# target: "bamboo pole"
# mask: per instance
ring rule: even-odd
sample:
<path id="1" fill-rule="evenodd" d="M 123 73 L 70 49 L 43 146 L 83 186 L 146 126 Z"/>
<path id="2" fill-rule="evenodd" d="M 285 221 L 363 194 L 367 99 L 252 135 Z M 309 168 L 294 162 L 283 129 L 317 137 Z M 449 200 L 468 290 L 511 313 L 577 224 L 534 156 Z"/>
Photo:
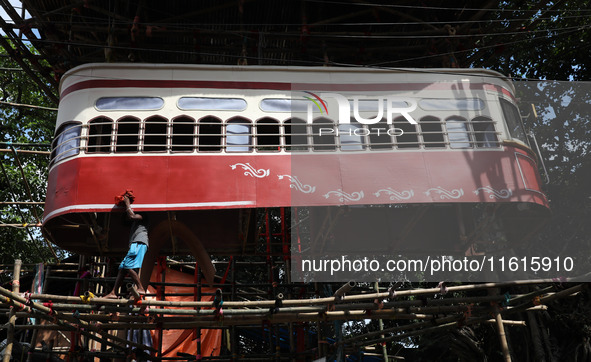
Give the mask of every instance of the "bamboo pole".
<path id="1" fill-rule="evenodd" d="M 49 151 L 43 151 L 25 150 L 20 150 L 18 151 L 19 153 L 28 154 L 46 155 L 50 155 L 52 153 Z M 12 149 L 0 149 L 0 153 L 12 153 Z"/>
<path id="2" fill-rule="evenodd" d="M 521 326 L 526 326 L 526 322 L 524 321 L 518 321 L 506 320 L 502 320 L 502 322 L 504 325 Z M 490 319 L 485 321 L 486 323 L 495 324 L 497 323 L 497 320 L 495 319 Z"/>
<path id="3" fill-rule="evenodd" d="M 384 361 L 385 362 L 389 362 L 386 345 L 385 343 L 382 343 L 382 353 Z M 384 327 L 383 320 L 381 319 L 378 320 L 379 326 L 379 330 L 383 332 Z M 379 292 L 379 283 L 376 281 L 374 285 L 376 292 Z M 381 334 L 380 337 L 383 338 L 385 337 L 384 334 Z"/>
<path id="4" fill-rule="evenodd" d="M 32 353 L 29 353 L 27 358 L 27 362 L 32 362 L 33 355 L 32 351 L 34 351 L 36 344 L 38 332 L 38 329 L 34 329 L 31 339 L 30 352 Z M 48 265 L 45 270 L 43 283 L 42 292 L 45 292 L 47 289 L 48 277 L 51 269 L 51 265 Z M 35 319 L 35 324 L 40 324 L 40 321 L 37 319 Z"/>
<path id="5" fill-rule="evenodd" d="M 14 339 L 14 335 L 16 320 L 16 311 L 14 307 L 11 307 L 9 314 L 9 318 L 7 336 L 7 344 L 5 349 L 4 354 L 3 362 L 9 362 L 11 359 Z M 14 265 L 12 287 L 13 293 L 18 293 L 20 284 L 20 271 L 22 263 L 21 259 L 16 259 Z"/>
<path id="6" fill-rule="evenodd" d="M 44 202 L 29 202 L 23 201 L 25 202 L 11 201 L 2 201 L 4 202 L 0 202 L 0 205 L 4 206 L 5 205 L 43 205 L 46 203 Z"/>
<path id="7" fill-rule="evenodd" d="M 275 316 L 292 313 L 322 313 L 330 311 L 344 311 L 361 310 L 370 311 L 379 310 L 388 311 L 394 313 L 403 313 L 434 314 L 463 312 L 470 308 L 474 311 L 481 310 L 485 310 L 488 308 L 479 306 L 470 307 L 466 305 L 460 305 L 415 307 L 413 306 L 401 308 L 396 308 L 396 302 L 380 304 L 366 303 L 336 305 L 332 307 L 326 306 L 309 306 L 297 307 L 275 308 L 272 314 L 269 309 L 260 308 L 254 309 L 230 309 L 224 310 L 224 316 L 237 315 L 264 316 L 270 315 Z M 217 313 L 212 309 L 203 309 L 199 310 L 189 309 L 175 309 L 151 308 L 143 313 L 145 314 L 156 315 L 160 314 L 170 316 L 213 316 Z M 75 309 L 82 311 L 121 312 L 121 308 L 110 306 L 100 306 L 80 304 L 64 304 L 54 303 L 52 306 L 53 310 L 65 311 Z M 139 313 L 144 304 L 143 302 L 135 306 L 126 306 L 123 311 L 131 313 Z"/>
<path id="8" fill-rule="evenodd" d="M 507 340 L 503 323 L 502 315 L 500 314 L 498 305 L 494 304 L 493 307 L 493 311 L 495 319 L 497 331 L 499 336 L 502 351 L 505 362 L 511 362 L 511 357 Z"/>
<path id="9" fill-rule="evenodd" d="M 372 293 L 352 295 L 346 295 L 339 300 L 333 296 L 313 299 L 305 299 L 283 300 L 282 304 L 285 306 L 326 305 L 334 304 L 340 302 L 355 302 L 378 299 L 384 299 L 390 296 L 390 292 L 381 292 L 379 293 Z M 557 281 L 553 279 L 535 279 L 533 280 L 525 280 L 506 282 L 474 284 L 470 285 L 453 286 L 447 287 L 448 293 L 486 289 L 537 284 L 553 284 Z M 214 307 L 213 302 L 180 302 L 149 300 L 145 300 L 143 305 L 154 306 L 183 307 L 188 307 L 192 308 L 199 307 Z M 224 308 L 252 307 L 267 308 L 275 306 L 275 300 L 259 300 L 257 301 L 230 301 L 224 302 Z M 396 292 L 396 297 L 403 297 L 440 294 L 440 288 L 423 288 L 425 289 L 403 290 Z M 133 304 L 133 301 L 125 299 L 116 299 L 95 298 L 88 302 L 92 304 L 115 305 Z M 54 295 L 32 294 L 31 299 L 62 301 L 77 301 L 79 297 L 58 296 Z M 571 279 L 569 279 L 563 282 L 567 282 Z"/>

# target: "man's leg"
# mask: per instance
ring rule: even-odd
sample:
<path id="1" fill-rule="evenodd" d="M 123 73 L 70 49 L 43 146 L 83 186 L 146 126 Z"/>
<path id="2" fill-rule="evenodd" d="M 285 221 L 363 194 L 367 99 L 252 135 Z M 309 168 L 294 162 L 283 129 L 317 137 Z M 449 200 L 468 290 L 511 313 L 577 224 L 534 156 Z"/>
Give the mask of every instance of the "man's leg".
<path id="1" fill-rule="evenodd" d="M 125 275 L 126 269 L 119 269 L 115 284 L 111 292 L 105 296 L 104 295 L 105 298 L 116 299 L 117 297 L 117 292 L 122 283 L 123 279 Z"/>
<path id="2" fill-rule="evenodd" d="M 129 274 L 137 288 L 139 294 L 144 294 L 146 293 L 142 285 L 138 275 L 133 269 L 128 269 Z"/>

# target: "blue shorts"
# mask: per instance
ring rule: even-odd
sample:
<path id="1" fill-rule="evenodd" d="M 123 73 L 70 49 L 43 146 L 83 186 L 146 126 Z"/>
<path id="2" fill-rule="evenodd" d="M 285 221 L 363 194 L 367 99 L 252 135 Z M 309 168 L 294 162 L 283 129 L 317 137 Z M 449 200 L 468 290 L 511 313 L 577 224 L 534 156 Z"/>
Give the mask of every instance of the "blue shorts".
<path id="1" fill-rule="evenodd" d="M 147 245 L 142 243 L 134 242 L 129 246 L 129 250 L 127 254 L 121 263 L 118 269 L 132 269 L 141 268 L 145 254 L 146 254 L 148 247 Z"/>

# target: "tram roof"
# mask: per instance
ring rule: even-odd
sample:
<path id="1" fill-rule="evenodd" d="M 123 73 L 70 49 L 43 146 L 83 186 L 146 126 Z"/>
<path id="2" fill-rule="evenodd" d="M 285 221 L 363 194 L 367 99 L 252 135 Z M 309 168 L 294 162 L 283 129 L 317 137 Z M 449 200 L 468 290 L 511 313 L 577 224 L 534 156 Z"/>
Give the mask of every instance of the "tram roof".
<path id="1" fill-rule="evenodd" d="M 200 80 L 209 81 L 230 80 L 234 82 L 255 82 L 292 83 L 312 83 L 316 84 L 345 83 L 365 84 L 370 83 L 434 83 L 438 81 L 463 80 L 484 80 L 488 83 L 493 83 L 513 91 L 513 85 L 509 78 L 498 72 L 486 69 L 468 68 L 464 69 L 454 68 L 410 68 L 380 69 L 360 67 L 314 67 L 292 66 L 232 66 L 218 65 L 123 63 L 93 63 L 79 66 L 68 71 L 61 79 L 60 90 L 62 96 L 65 89 L 74 84 L 91 79 L 101 80 L 114 79 L 123 81 L 132 80 Z"/>

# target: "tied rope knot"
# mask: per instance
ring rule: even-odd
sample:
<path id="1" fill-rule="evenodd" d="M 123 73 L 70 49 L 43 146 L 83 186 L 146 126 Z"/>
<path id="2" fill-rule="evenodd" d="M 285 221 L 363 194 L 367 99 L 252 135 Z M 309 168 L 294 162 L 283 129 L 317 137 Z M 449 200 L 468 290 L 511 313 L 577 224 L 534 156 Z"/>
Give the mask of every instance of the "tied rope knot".
<path id="1" fill-rule="evenodd" d="M 23 296 L 25 300 L 25 305 L 30 306 L 32 303 L 31 298 L 30 300 L 31 296 L 31 293 L 29 292 L 25 292 L 23 295 Z"/>
<path id="2" fill-rule="evenodd" d="M 448 290 L 446 286 L 445 287 L 445 282 L 441 281 L 441 283 L 440 281 L 437 287 L 440 289 L 440 294 L 443 295 L 447 294 Z"/>
<path id="3" fill-rule="evenodd" d="M 88 304 L 95 296 L 92 292 L 89 291 L 82 295 L 80 295 L 80 297 L 83 302 Z"/>

